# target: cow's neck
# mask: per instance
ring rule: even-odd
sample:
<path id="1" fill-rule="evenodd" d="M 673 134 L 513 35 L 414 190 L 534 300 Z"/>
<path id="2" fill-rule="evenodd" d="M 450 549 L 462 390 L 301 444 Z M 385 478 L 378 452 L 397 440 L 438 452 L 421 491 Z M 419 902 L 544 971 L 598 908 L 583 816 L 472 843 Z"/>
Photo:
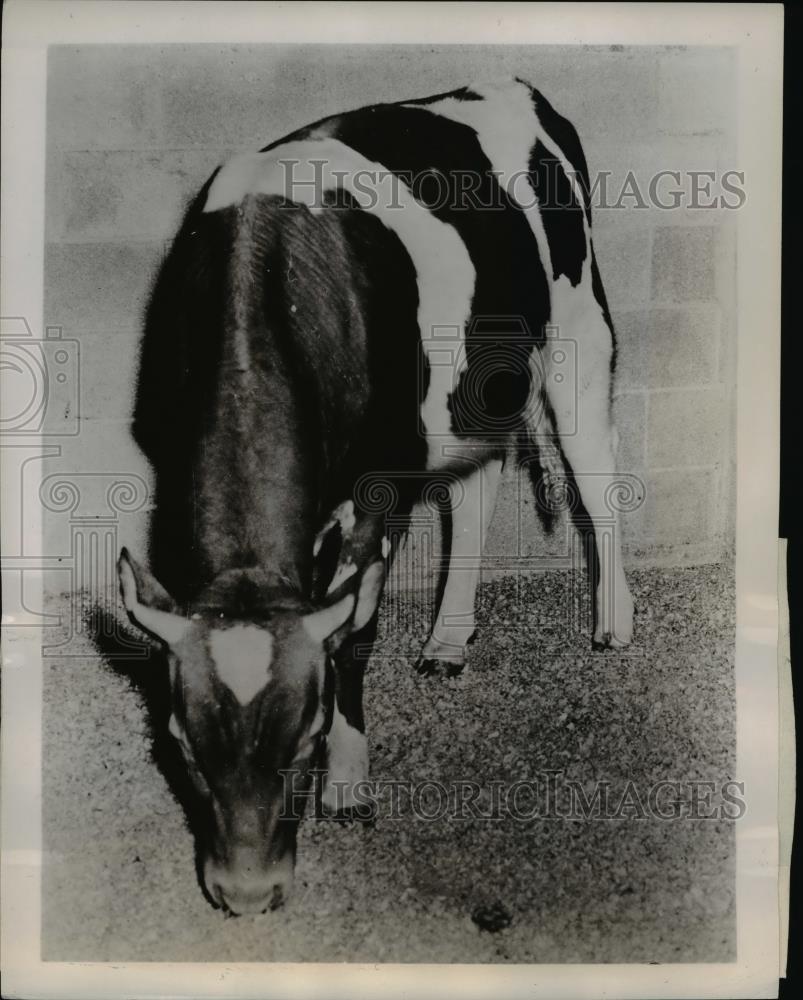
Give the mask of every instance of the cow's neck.
<path id="1" fill-rule="evenodd" d="M 324 429 L 342 425 L 341 406 L 360 406 L 360 394 L 321 376 L 320 342 L 336 344 L 343 340 L 342 327 L 362 326 L 352 296 L 340 296 L 334 274 L 327 276 L 318 244 L 325 235 L 337 260 L 339 230 L 321 235 L 310 215 L 281 212 L 252 198 L 244 200 L 232 219 L 232 241 L 227 261 L 223 327 L 216 381 L 213 421 L 205 435 L 203 500 L 200 511 L 204 545 L 217 573 L 254 565 L 286 581 L 306 598 L 310 594 L 314 538 L 331 486 L 332 471 L 340 459 Z M 292 287 L 305 288 L 306 294 L 287 292 L 291 275 Z M 342 280 L 342 267 L 335 275 Z"/>

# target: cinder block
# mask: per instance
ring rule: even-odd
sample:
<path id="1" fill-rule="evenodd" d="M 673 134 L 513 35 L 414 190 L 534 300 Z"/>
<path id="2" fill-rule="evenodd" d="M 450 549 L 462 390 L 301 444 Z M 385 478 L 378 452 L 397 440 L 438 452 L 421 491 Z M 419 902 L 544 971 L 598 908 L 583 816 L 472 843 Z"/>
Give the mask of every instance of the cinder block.
<path id="1" fill-rule="evenodd" d="M 570 118 L 584 142 L 612 134 L 632 135 L 632 123 L 637 120 L 651 130 L 658 127 L 663 96 L 657 85 L 656 49 L 651 47 L 626 47 L 618 50 L 608 46 L 579 46 L 569 49 L 562 47 L 549 47 L 542 57 L 540 46 L 529 60 L 537 65 L 531 82 L 545 94 L 560 113 Z M 578 88 L 578 67 L 586 84 Z M 623 87 L 623 79 L 629 82 Z"/>
<path id="2" fill-rule="evenodd" d="M 256 149 L 322 117 L 376 101 L 400 99 L 400 76 L 396 71 L 404 54 L 394 47 L 384 53 L 377 47 L 332 47 L 325 45 L 281 45 L 273 46 L 172 46 L 170 65 L 157 64 L 155 85 L 159 92 L 164 119 L 165 143 L 186 147 L 229 145 L 235 149 Z M 419 81 L 411 73 L 409 97 L 417 96 L 427 72 L 422 64 Z"/>
<path id="3" fill-rule="evenodd" d="M 629 228 L 647 225 L 718 225 L 721 217 L 731 211 L 721 203 L 726 193 L 721 186 L 722 172 L 734 167 L 734 139 L 729 135 L 657 135 L 647 144 L 640 135 L 631 142 L 612 141 L 609 132 L 597 143 L 586 143 L 592 187 L 592 209 L 595 228 L 612 226 Z M 698 176 L 702 172 L 714 173 L 714 178 Z"/>
<path id="4" fill-rule="evenodd" d="M 114 330 L 130 330 L 142 321 L 144 307 L 158 268 L 164 256 L 164 244 L 106 244 L 48 244 L 45 255 L 44 312 L 46 325 L 61 326 L 67 335 Z"/>
<path id="5" fill-rule="evenodd" d="M 110 151 L 68 152 L 62 154 L 48 180 L 49 189 L 55 192 L 48 222 L 48 238 L 53 241 L 115 242 L 171 240 L 188 204 L 218 164 L 227 158 L 227 151 L 180 151 L 166 150 L 162 152 Z"/>
<path id="6" fill-rule="evenodd" d="M 57 46 L 48 49 L 48 117 L 47 140 L 49 148 L 78 150 L 146 148 L 160 145 L 162 132 L 159 90 L 154 86 L 154 63 L 159 47 L 111 45 Z"/>
<path id="7" fill-rule="evenodd" d="M 615 384 L 617 392 L 642 387 L 666 388 L 708 384 L 722 380 L 718 373 L 717 359 L 724 346 L 720 306 L 712 303 L 691 305 L 683 308 L 658 307 L 651 310 L 621 310 L 613 314 L 617 345 Z"/>
<path id="8" fill-rule="evenodd" d="M 678 548 L 707 540 L 712 530 L 712 498 L 716 489 L 716 469 L 710 469 L 656 471 L 649 473 L 644 512 L 644 538 L 656 545 L 670 543 Z"/>
<path id="9" fill-rule="evenodd" d="M 618 235 L 643 231 L 648 232 L 662 221 L 658 211 L 647 204 L 638 208 L 629 202 L 616 204 L 621 195 L 621 189 L 617 180 L 601 178 L 602 168 L 599 173 L 595 173 L 595 168 L 591 168 L 590 178 L 592 185 L 597 184 L 596 190 L 592 186 L 592 229 L 595 246 L 599 246 Z M 624 168 L 620 159 L 612 169 L 620 178 Z"/>
<path id="10" fill-rule="evenodd" d="M 613 399 L 613 416 L 619 437 L 619 444 L 617 456 L 617 470 L 626 474 L 645 465 L 646 413 L 646 401 L 644 392 L 622 393 Z"/>
<path id="11" fill-rule="evenodd" d="M 219 145 L 222 138 L 244 148 L 263 143 L 323 115 L 367 103 L 420 96 L 474 81 L 520 74 L 542 90 L 560 112 L 572 118 L 582 137 L 596 135 L 639 120 L 657 129 L 665 95 L 658 87 L 656 48 L 565 47 L 495 46 L 370 46 L 284 45 L 55 46 L 50 52 L 50 104 L 56 145 L 66 149 L 131 148 L 171 143 L 188 146 Z M 622 87 L 623 75 L 630 85 Z"/>
<path id="12" fill-rule="evenodd" d="M 649 50 L 614 51 L 607 49 L 544 47 L 534 53 L 532 46 L 433 46 L 425 48 L 387 45 L 373 46 L 282 45 L 278 46 L 218 46 L 200 47 L 170 46 L 170 67 L 158 62 L 152 68 L 161 85 L 166 135 L 180 145 L 217 144 L 222 136 L 235 145 L 263 144 L 311 121 L 364 104 L 418 97 L 469 83 L 520 75 L 543 91 L 559 112 L 572 118 L 582 137 L 634 121 L 653 122 L 659 98 L 655 54 Z M 595 86 L 578 86 L 577 63 L 582 65 Z M 622 72 L 626 72 L 632 86 L 622 88 Z"/>
<path id="13" fill-rule="evenodd" d="M 648 499 L 651 488 L 650 478 L 643 468 L 633 467 L 623 470 L 629 478 L 626 485 L 633 488 L 632 502 L 619 512 L 619 522 L 623 545 L 627 546 L 652 541 L 647 534 L 645 523 Z"/>
<path id="14" fill-rule="evenodd" d="M 504 469 L 484 550 L 485 555 L 497 558 L 516 557 L 520 550 L 520 515 L 522 510 L 532 506 L 532 491 L 527 489 L 528 483 L 521 484 L 524 488 L 520 489 L 515 462 L 509 461 Z"/>
<path id="15" fill-rule="evenodd" d="M 713 301 L 716 297 L 716 229 L 712 227 L 662 226 L 656 229 L 652 251 L 652 284 L 653 302 L 675 304 L 699 301 Z"/>
<path id="16" fill-rule="evenodd" d="M 141 331 L 136 328 L 129 330 L 117 330 L 79 336 L 80 345 L 82 398 L 81 403 L 81 415 L 84 420 L 130 421 L 133 410 Z"/>
<path id="17" fill-rule="evenodd" d="M 704 389 L 684 389 L 661 391 L 650 393 L 648 407 L 647 455 L 648 467 L 655 468 L 714 464 L 722 461 L 724 445 L 733 432 L 728 425 L 723 386 L 714 386 Z"/>
<path id="18" fill-rule="evenodd" d="M 716 379 L 716 364 L 721 333 L 719 305 L 694 305 L 683 309 L 656 308 L 651 312 L 647 342 L 644 348 L 644 359 L 648 385 L 656 387 L 685 386 L 697 384 L 708 384 Z"/>
<path id="19" fill-rule="evenodd" d="M 737 370 L 737 290 L 738 286 L 737 255 L 737 213 L 731 212 L 722 222 L 718 232 L 717 281 L 718 300 L 722 311 L 722 328 L 718 358 L 718 378 L 727 384 L 735 385 Z"/>
<path id="20" fill-rule="evenodd" d="M 646 381 L 645 372 L 645 361 L 646 345 L 649 339 L 650 311 L 643 309 L 634 309 L 620 310 L 612 309 L 612 316 L 616 339 L 616 365 L 614 375 L 615 393 L 644 386 Z"/>
<path id="21" fill-rule="evenodd" d="M 611 308 L 621 309 L 646 304 L 650 298 L 652 231 L 646 228 L 626 231 L 609 230 L 603 233 L 595 233 L 594 243 L 600 274 Z"/>
<path id="22" fill-rule="evenodd" d="M 733 132 L 736 119 L 736 53 L 730 48 L 707 46 L 700 46 L 662 53 L 657 60 L 658 85 L 662 98 L 662 117 L 664 130 L 670 134 L 724 132 Z"/>
<path id="23" fill-rule="evenodd" d="M 234 137 L 249 144 L 276 128 L 292 129 L 311 120 L 304 106 L 312 99 L 316 116 L 366 102 L 420 96 L 436 89 L 504 75 L 521 75 L 541 89 L 561 113 L 570 116 L 583 137 L 632 131 L 632 122 L 640 122 L 640 132 L 688 133 L 723 127 L 724 114 L 733 104 L 732 71 L 727 49 L 593 46 L 429 46 L 225 45 L 55 46 L 49 51 L 50 109 L 55 130 L 51 139 L 63 149 L 134 148 L 131 141 L 147 138 L 153 146 L 171 136 L 193 146 L 218 143 L 221 125 Z"/>

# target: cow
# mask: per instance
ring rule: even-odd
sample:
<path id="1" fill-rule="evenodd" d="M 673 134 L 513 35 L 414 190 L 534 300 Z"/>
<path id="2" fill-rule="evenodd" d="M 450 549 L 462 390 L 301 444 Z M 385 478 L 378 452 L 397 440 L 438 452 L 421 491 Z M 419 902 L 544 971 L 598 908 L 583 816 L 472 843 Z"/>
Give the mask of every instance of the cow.
<path id="1" fill-rule="evenodd" d="M 610 413 L 615 336 L 592 244 L 588 169 L 576 131 L 530 83 L 519 79 L 395 103 L 379 104 L 325 118 L 255 152 L 236 156 L 214 172 L 191 205 L 156 279 L 146 316 L 132 433 L 154 469 L 155 493 L 149 571 L 123 549 L 117 569 L 127 615 L 166 653 L 172 695 L 170 727 L 208 809 L 202 849 L 201 883 L 212 903 L 229 914 L 256 913 L 279 906 L 291 890 L 299 818 L 297 793 L 308 793 L 320 762 L 323 809 L 341 815 L 355 804 L 354 790 L 369 772 L 361 687 L 394 540 L 386 532 L 389 515 L 402 524 L 426 484 L 442 476 L 452 502 L 451 560 L 439 609 L 417 665 L 422 673 L 457 673 L 474 630 L 474 600 L 481 552 L 508 447 L 550 425 L 576 483 L 596 543 L 595 646 L 619 649 L 631 640 L 633 607 L 606 496 L 614 477 L 616 440 Z M 578 344 L 578 378 L 559 378 L 545 332 L 553 326 Z"/>

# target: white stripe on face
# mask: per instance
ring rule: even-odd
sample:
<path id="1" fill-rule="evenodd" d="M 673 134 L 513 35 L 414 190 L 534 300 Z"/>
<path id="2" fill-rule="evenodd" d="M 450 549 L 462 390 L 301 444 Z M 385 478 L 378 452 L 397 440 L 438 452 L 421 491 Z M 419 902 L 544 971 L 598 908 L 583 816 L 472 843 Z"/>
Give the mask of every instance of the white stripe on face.
<path id="1" fill-rule="evenodd" d="M 269 681 L 273 647 L 273 638 L 269 632 L 254 625 L 236 625 L 222 630 L 213 630 L 209 637 L 209 648 L 218 676 L 230 689 L 242 706 L 248 704 Z"/>
<path id="2" fill-rule="evenodd" d="M 419 297 L 418 321 L 423 349 L 430 360 L 430 380 L 427 395 L 420 409 L 429 447 L 429 468 L 438 464 L 444 444 L 457 443 L 451 432 L 448 398 L 465 363 L 463 347 L 465 325 L 470 315 L 476 273 L 465 245 L 453 226 L 441 221 L 415 199 L 404 183 L 381 164 L 368 160 L 340 141 L 323 136 L 319 139 L 288 143 L 267 152 L 242 155 L 222 168 L 209 189 L 204 211 L 211 212 L 239 203 L 248 193 L 290 198 L 317 213 L 323 210 L 323 192 L 341 187 L 349 191 L 361 208 L 379 219 L 403 241 L 417 273 Z M 444 363 L 445 348 L 453 362 Z"/>

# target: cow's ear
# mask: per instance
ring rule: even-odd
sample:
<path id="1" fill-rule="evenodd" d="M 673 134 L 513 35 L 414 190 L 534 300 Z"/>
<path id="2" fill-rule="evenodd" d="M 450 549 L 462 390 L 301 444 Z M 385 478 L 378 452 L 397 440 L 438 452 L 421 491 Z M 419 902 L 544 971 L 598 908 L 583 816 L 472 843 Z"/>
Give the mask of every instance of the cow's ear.
<path id="1" fill-rule="evenodd" d="M 359 630 L 368 622 L 374 613 L 378 604 L 384 581 L 385 569 L 382 561 L 373 562 L 362 574 L 357 595 L 348 594 L 335 603 L 304 617 L 303 622 L 307 633 L 317 642 L 323 643 L 328 640 L 330 649 L 336 649 L 344 640 L 349 633 Z M 353 611 L 353 621 L 349 621 Z"/>
<path id="2" fill-rule="evenodd" d="M 189 625 L 189 620 L 179 614 L 177 605 L 157 580 L 137 563 L 130 555 L 127 549 L 123 547 L 118 562 L 118 574 L 123 602 L 129 616 L 134 623 L 168 645 L 174 645 L 181 641 Z"/>

